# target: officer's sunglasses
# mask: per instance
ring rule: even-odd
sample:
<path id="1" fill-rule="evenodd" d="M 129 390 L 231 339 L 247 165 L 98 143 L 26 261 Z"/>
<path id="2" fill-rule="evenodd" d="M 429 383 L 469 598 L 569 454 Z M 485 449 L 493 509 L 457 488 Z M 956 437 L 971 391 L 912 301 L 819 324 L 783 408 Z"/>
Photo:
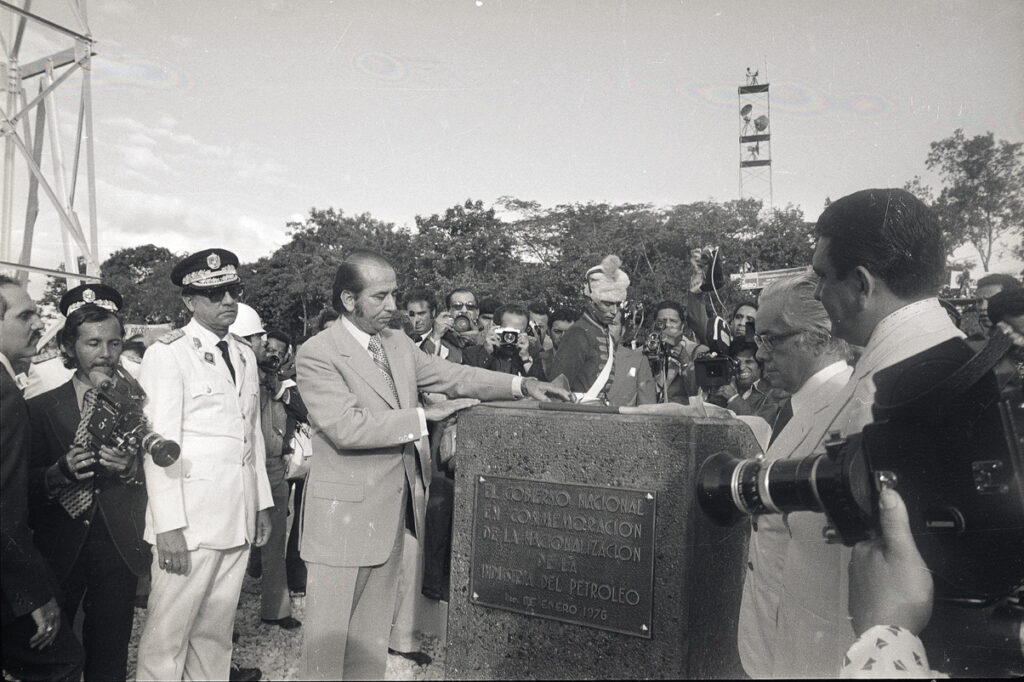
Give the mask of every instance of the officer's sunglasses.
<path id="1" fill-rule="evenodd" d="M 236 301 L 240 301 L 244 294 L 244 290 L 241 284 L 233 284 L 211 289 L 195 289 L 194 294 L 200 295 L 207 299 L 213 303 L 218 303 L 222 302 L 226 293 L 231 295 L 231 298 Z"/>

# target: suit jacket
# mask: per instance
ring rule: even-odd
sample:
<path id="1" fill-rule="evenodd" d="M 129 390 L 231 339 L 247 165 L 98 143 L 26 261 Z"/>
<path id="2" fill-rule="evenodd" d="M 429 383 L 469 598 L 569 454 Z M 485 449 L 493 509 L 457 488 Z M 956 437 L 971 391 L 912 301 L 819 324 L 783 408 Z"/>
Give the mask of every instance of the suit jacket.
<path id="1" fill-rule="evenodd" d="M 0 590 L 2 594 L 0 605 L 0 623 L 5 626 L 15 619 L 30 613 L 43 605 L 57 594 L 56 582 L 48 565 L 33 543 L 28 523 L 28 469 L 30 454 L 30 435 L 27 409 L 21 391 L 5 367 L 0 366 L 0 541 L 2 548 L 0 559 Z"/>
<path id="2" fill-rule="evenodd" d="M 794 677 L 799 676 L 824 677 L 837 675 L 844 653 L 854 641 L 854 634 L 847 617 L 848 569 L 850 550 L 843 546 L 824 544 L 821 533 L 825 520 L 824 515 L 806 512 L 786 515 L 785 536 L 774 554 L 781 563 L 777 567 L 777 625 L 774 636 L 773 671 L 747 670 L 753 676 Z M 837 431 L 844 436 L 858 432 L 871 421 L 875 394 L 874 373 L 952 338 L 964 338 L 935 298 L 912 303 L 890 314 L 876 326 L 847 383 L 829 399 L 816 398 L 814 419 L 791 420 L 768 450 L 767 458 L 786 457 L 800 459 L 821 449 L 821 444 L 830 432 Z M 758 525 L 770 517 L 759 517 Z"/>
<path id="3" fill-rule="evenodd" d="M 296 364 L 299 389 L 307 405 L 313 432 L 313 454 L 303 500 L 303 526 L 300 549 L 303 560 L 335 566 L 369 566 L 383 563 L 389 555 L 404 513 L 403 497 L 406 484 L 413 495 L 416 535 L 423 538 L 425 510 L 425 491 L 431 472 L 430 450 L 417 413 L 417 391 L 442 393 L 450 397 L 474 397 L 486 400 L 515 398 L 512 390 L 516 377 L 457 364 L 421 352 L 403 332 L 385 329 L 380 334 L 400 400 L 399 406 L 376 363 L 340 321 L 303 344 L 298 352 Z"/>
<path id="4" fill-rule="evenodd" d="M 89 510 L 73 520 L 55 498 L 48 498 L 44 482 L 46 470 L 63 456 L 72 444 L 81 418 L 73 382 L 68 382 L 27 402 L 32 435 L 32 447 L 29 475 L 30 519 L 36 545 L 49 562 L 59 580 L 63 582 L 72 570 L 91 527 L 94 523 L 105 523 L 121 557 L 134 574 L 141 575 L 149 568 L 150 550 L 142 541 L 145 519 L 146 497 L 141 466 L 136 466 L 136 475 L 126 483 L 118 475 L 91 478 L 99 492 Z"/>
<path id="5" fill-rule="evenodd" d="M 217 346 L 215 335 L 192 320 L 183 328 L 167 334 L 149 348 L 143 359 L 139 380 L 148 397 L 146 413 L 155 432 L 181 444 L 181 457 L 166 469 L 156 465 L 149 456 L 143 459 L 148 497 L 145 539 L 154 545 L 157 533 L 178 529 L 183 530 L 189 551 L 198 548 L 229 549 L 254 540 L 256 511 L 274 506 L 265 466 L 266 451 L 260 424 L 259 383 L 255 356 L 246 341 L 229 334 L 227 341 L 237 379 L 233 380 Z"/>

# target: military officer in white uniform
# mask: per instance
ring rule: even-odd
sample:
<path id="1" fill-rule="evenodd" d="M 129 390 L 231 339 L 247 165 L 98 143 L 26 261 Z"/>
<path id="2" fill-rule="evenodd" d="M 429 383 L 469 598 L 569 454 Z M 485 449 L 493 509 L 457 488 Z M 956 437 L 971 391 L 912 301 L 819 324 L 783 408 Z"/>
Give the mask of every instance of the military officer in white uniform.
<path id="1" fill-rule="evenodd" d="M 256 362 L 251 346 L 227 330 L 236 317 L 241 288 L 236 255 L 223 249 L 208 249 L 188 256 L 173 268 L 170 280 L 181 288 L 182 300 L 193 316 L 185 327 L 168 333 L 146 351 L 139 379 L 149 397 L 146 412 L 156 432 L 181 444 L 180 460 L 163 469 L 146 457 L 144 465 L 148 494 L 145 539 L 155 547 L 148 615 L 138 650 L 138 680 L 229 679 L 233 625 L 250 546 L 262 546 L 269 537 L 272 496 L 265 466 L 265 449 L 260 424 L 259 388 Z"/>

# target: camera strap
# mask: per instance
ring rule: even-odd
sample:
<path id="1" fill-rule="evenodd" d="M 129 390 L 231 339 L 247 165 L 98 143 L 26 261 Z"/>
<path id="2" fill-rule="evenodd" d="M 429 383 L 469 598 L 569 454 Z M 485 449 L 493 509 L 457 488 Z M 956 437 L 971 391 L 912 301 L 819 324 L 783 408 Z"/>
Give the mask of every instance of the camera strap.
<path id="1" fill-rule="evenodd" d="M 929 398 L 938 400 L 943 396 L 953 396 L 961 394 L 977 382 L 998 364 L 1007 353 L 1013 344 L 1009 336 L 997 329 L 992 335 L 986 345 L 953 373 L 929 389 L 916 396 L 895 405 L 886 406 L 886 410 L 898 410 L 903 407 Z"/>

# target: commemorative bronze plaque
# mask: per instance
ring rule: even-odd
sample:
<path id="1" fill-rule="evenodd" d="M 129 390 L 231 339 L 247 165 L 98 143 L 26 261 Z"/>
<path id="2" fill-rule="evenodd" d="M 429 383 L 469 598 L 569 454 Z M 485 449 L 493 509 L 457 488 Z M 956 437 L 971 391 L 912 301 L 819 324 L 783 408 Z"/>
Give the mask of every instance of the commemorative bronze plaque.
<path id="1" fill-rule="evenodd" d="M 648 491 L 479 475 L 476 480 L 474 523 L 471 548 L 470 593 L 471 603 L 647 638 L 651 638 L 656 494 Z"/>

